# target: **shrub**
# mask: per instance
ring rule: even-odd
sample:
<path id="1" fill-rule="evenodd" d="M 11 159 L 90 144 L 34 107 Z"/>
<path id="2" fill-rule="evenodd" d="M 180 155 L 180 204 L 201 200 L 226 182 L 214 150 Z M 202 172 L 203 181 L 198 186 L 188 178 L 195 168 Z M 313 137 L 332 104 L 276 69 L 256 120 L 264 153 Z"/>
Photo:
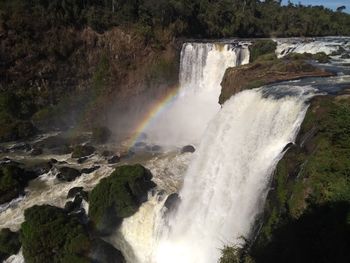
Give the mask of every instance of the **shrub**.
<path id="1" fill-rule="evenodd" d="M 90 262 L 87 257 L 90 250 L 90 240 L 87 231 L 75 216 L 67 214 L 63 209 L 47 205 L 42 206 L 34 206 L 24 211 L 25 221 L 21 226 L 20 237 L 22 243 L 24 259 L 28 263 L 45 263 L 49 261 L 52 262 L 72 262 Z"/>
<path id="2" fill-rule="evenodd" d="M 257 58 L 263 55 L 276 53 L 275 52 L 277 45 L 277 43 L 272 40 L 257 40 L 249 47 L 250 53 L 250 62 L 254 62 Z"/>

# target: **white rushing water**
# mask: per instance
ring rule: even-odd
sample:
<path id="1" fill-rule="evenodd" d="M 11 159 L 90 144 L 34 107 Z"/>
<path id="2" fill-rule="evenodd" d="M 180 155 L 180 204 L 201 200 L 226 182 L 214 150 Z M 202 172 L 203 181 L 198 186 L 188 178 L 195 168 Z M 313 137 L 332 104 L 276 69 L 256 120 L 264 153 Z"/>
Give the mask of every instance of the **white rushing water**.
<path id="1" fill-rule="evenodd" d="M 307 109 L 305 102 L 304 88 L 292 88 L 293 96 L 289 96 L 278 99 L 271 97 L 263 98 L 263 90 L 249 90 L 236 95 L 227 102 L 210 124 L 203 137 L 198 151 L 186 174 L 184 184 L 180 194 L 182 200 L 176 214 L 170 219 L 168 226 L 164 226 L 159 246 L 156 250 L 153 262 L 162 263 L 196 263 L 215 263 L 219 258 L 221 249 L 225 244 L 240 243 L 240 237 L 248 237 L 253 224 L 264 203 L 272 172 L 276 164 L 281 157 L 281 153 L 286 144 L 293 142 Z"/>
<path id="2" fill-rule="evenodd" d="M 219 111 L 220 107 L 218 100 L 221 90 L 220 84 L 225 72 L 227 68 L 249 63 L 249 52 L 248 47 L 244 43 L 240 44 L 189 43 L 185 43 L 182 48 L 180 66 L 180 88 L 178 96 L 151 124 L 145 132 L 148 134 L 150 142 L 166 146 L 179 146 L 198 142 L 212 117 Z"/>
<path id="3" fill-rule="evenodd" d="M 329 37 L 327 38 L 305 39 L 296 38 L 278 39 L 276 41 L 278 45 L 277 46 L 276 53 L 278 57 L 282 57 L 290 53 L 308 53 L 315 54 L 321 52 L 323 52 L 330 56 L 334 52 L 345 49 L 345 50 L 349 50 L 349 46 L 347 45 L 349 40 L 348 38 L 340 37 Z"/>

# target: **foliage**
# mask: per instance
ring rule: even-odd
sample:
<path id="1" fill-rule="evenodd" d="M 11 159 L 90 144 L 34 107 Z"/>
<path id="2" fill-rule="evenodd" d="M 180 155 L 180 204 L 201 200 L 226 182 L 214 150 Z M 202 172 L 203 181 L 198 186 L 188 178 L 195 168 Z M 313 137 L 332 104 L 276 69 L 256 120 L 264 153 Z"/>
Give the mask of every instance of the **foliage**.
<path id="1" fill-rule="evenodd" d="M 13 232 L 9 229 L 1 229 L 0 234 L 0 260 L 2 261 L 6 259 L 8 257 L 12 255 L 17 254 L 20 249 L 21 245 L 19 241 L 19 234 L 15 232 Z"/>
<path id="2" fill-rule="evenodd" d="M 24 170 L 15 165 L 9 164 L 11 165 L 3 165 L 0 169 L 0 204 L 8 202 L 15 198 L 19 196 L 27 182 L 27 179 L 26 174 Z"/>
<path id="3" fill-rule="evenodd" d="M 29 26 L 20 20 L 32 15 L 39 19 L 35 23 L 37 27 L 68 26 L 84 27 L 89 26 L 100 31 L 105 30 L 113 26 L 135 24 L 141 29 L 152 34 L 157 27 L 170 28 L 175 35 L 211 37 L 254 36 L 310 36 L 350 34 L 350 16 L 342 12 L 335 12 L 322 6 L 304 6 L 300 4 L 296 5 L 290 3 L 286 6 L 281 5 L 281 1 L 235 0 L 212 1 L 206 0 L 196 0 L 192 1 L 186 0 L 143 0 L 139 1 L 135 0 L 128 1 L 122 0 L 76 0 L 70 1 L 66 0 L 44 1 L 40 0 L 26 1 L 22 0 L 12 1 L 1 0 L 0 9 L 3 13 L 2 19 L 7 23 L 10 18 L 12 24 L 24 29 Z M 22 12 L 26 14 L 20 16 Z"/>
<path id="4" fill-rule="evenodd" d="M 89 210 L 89 216 L 95 224 L 97 228 L 103 228 L 107 221 L 113 221 L 117 222 L 117 220 L 128 217 L 134 214 L 142 202 L 146 200 L 148 191 L 154 187 L 154 183 L 151 181 L 152 175 L 147 169 L 140 165 L 127 165 L 118 167 L 115 170 L 108 178 L 103 178 L 95 188 L 94 188 L 89 196 L 89 201 L 90 205 Z"/>
<path id="5" fill-rule="evenodd" d="M 277 44 L 275 41 L 271 40 L 257 40 L 259 41 L 255 41 L 250 47 L 249 45 L 250 55 L 250 62 L 254 62 L 257 58 L 263 55 L 270 54 L 268 58 L 272 59 L 277 56 L 274 54 L 276 50 Z"/>
<path id="6" fill-rule="evenodd" d="M 72 262 L 82 262 L 86 263 L 91 261 L 86 257 L 90 250 L 90 241 L 86 230 L 76 217 L 67 214 L 63 209 L 47 205 L 42 206 L 34 206 L 24 211 L 25 221 L 21 226 L 20 237 L 22 243 L 23 253 L 26 262 L 31 263 L 46 263 L 50 258 L 50 262 Z"/>

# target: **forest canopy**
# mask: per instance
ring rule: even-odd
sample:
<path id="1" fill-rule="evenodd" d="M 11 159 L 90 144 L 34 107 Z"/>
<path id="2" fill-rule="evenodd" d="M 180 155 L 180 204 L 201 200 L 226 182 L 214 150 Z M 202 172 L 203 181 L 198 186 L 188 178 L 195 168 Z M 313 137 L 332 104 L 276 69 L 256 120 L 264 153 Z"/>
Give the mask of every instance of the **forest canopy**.
<path id="1" fill-rule="evenodd" d="M 171 30 L 175 36 L 207 37 L 212 38 L 237 36 L 242 37 L 266 37 L 277 36 L 281 37 L 302 36 L 350 35 L 350 15 L 343 12 L 344 7 L 339 7 L 336 12 L 321 6 L 306 6 L 299 4 L 282 5 L 281 1 L 271 0 L 260 1 L 256 0 L 10 0 L 0 0 L 0 21 L 2 28 L 14 24 L 29 27 L 28 22 L 35 24 L 35 28 L 68 26 L 72 26 L 80 28 L 89 26 L 98 31 L 103 31 L 115 26 L 133 26 L 146 34 L 152 32 L 154 28 L 166 28 Z"/>

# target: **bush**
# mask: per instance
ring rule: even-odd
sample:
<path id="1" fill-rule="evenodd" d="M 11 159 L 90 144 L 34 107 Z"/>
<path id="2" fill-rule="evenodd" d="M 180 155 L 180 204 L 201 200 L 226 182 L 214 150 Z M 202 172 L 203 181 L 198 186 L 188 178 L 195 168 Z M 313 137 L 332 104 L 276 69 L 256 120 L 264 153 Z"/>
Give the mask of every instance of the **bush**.
<path id="1" fill-rule="evenodd" d="M 257 58 L 263 55 L 270 54 L 274 54 L 276 50 L 277 44 L 277 43 L 272 40 L 257 40 L 249 47 L 250 53 L 250 62 L 254 62 Z"/>
<path id="2" fill-rule="evenodd" d="M 4 260 L 10 256 L 18 253 L 22 244 L 19 241 L 19 234 L 15 232 L 13 232 L 9 229 L 2 229 L 0 232 L 0 261 Z"/>
<path id="3" fill-rule="evenodd" d="M 25 221 L 21 226 L 20 237 L 22 244 L 24 258 L 27 263 L 45 263 L 49 261 L 52 262 L 62 262 L 69 263 L 82 262 L 86 263 L 90 262 L 87 256 L 90 250 L 90 240 L 87 231 L 75 216 L 67 214 L 63 209 L 47 205 L 42 206 L 34 206 L 24 211 Z"/>
<path id="4" fill-rule="evenodd" d="M 92 191 L 89 197 L 89 201 L 90 205 L 89 210 L 89 215 L 91 219 L 95 224 L 98 230 L 102 230 L 110 226 L 110 223 L 116 223 L 122 219 L 130 216 L 135 213 L 142 202 L 146 201 L 148 191 L 156 185 L 151 181 L 152 177 L 150 171 L 140 165 L 127 165 L 125 166 L 117 167 L 113 173 L 107 178 L 103 178 L 99 183 Z"/>

